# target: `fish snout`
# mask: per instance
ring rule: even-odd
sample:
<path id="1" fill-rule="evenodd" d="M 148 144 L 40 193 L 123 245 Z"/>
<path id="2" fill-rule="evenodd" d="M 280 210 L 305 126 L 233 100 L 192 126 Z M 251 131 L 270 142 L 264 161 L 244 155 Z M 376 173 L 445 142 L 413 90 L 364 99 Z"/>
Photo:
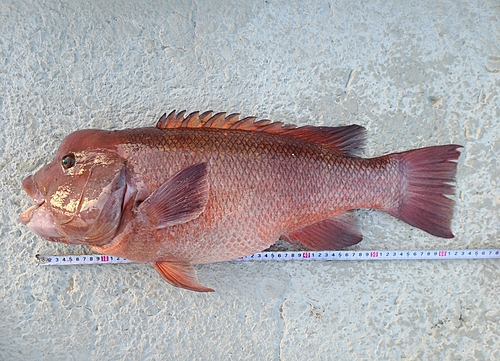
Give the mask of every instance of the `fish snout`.
<path id="1" fill-rule="evenodd" d="M 36 185 L 33 175 L 31 175 L 22 180 L 22 185 L 24 189 L 27 193 L 36 203 L 36 205 L 30 207 L 26 210 L 19 216 L 20 220 L 24 225 L 28 225 L 28 223 L 32 220 L 34 213 L 44 202 L 43 196 Z"/>
<path id="2" fill-rule="evenodd" d="M 22 185 L 25 190 L 32 199 L 39 205 L 41 205 L 44 201 L 44 197 L 35 183 L 33 175 L 31 175 L 27 177 L 22 181 Z"/>

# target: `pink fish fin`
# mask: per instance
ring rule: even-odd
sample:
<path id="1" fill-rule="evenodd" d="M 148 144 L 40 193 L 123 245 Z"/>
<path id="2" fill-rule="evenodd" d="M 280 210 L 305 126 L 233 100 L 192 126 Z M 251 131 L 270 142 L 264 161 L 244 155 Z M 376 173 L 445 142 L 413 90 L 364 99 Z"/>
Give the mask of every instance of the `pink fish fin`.
<path id="1" fill-rule="evenodd" d="M 401 201 L 385 210 L 392 215 L 433 235 L 444 238 L 454 238 L 450 228 L 454 205 L 454 201 L 445 195 L 454 195 L 454 187 L 451 183 L 455 180 L 457 161 L 460 155 L 458 149 L 463 146 L 451 144 L 451 145 L 434 146 L 388 155 L 392 158 L 399 159 L 407 178 L 406 191 Z"/>
<path id="2" fill-rule="evenodd" d="M 290 233 L 281 236 L 282 239 L 292 244 L 299 246 L 306 247 L 307 249 L 319 251 L 326 250 L 335 250 L 344 248 L 356 244 L 362 240 L 362 236 L 359 231 L 355 220 L 353 216 L 352 212 L 343 212 L 330 218 L 308 226 Z"/>
<path id="3" fill-rule="evenodd" d="M 204 126 L 210 119 L 214 120 L 218 117 L 224 119 L 225 117 L 225 113 L 219 113 L 215 115 L 217 116 L 212 116 L 213 112 L 212 111 L 208 111 L 201 114 L 197 112 L 190 113 L 187 117 L 185 117 L 186 111 L 177 112 L 174 110 L 168 114 L 163 114 L 157 122 L 156 127 L 160 129 L 190 128 L 199 128 Z"/>
<path id="4" fill-rule="evenodd" d="M 309 125 L 289 130 L 283 134 L 289 136 L 313 143 L 320 144 L 344 156 L 354 156 L 362 149 L 365 143 L 365 128 L 358 125 L 353 125 L 334 127 L 319 126 L 319 127 Z"/>
<path id="5" fill-rule="evenodd" d="M 204 211 L 208 200 L 209 190 L 207 163 L 198 163 L 182 170 L 164 183 L 145 200 L 138 207 L 140 212 L 148 217 L 154 226 L 159 229 L 187 222 L 196 218 Z"/>
<path id="6" fill-rule="evenodd" d="M 163 114 L 157 122 L 156 127 L 160 129 L 185 128 L 204 128 L 231 129 L 249 131 L 257 131 L 288 136 L 305 141 L 321 145 L 337 152 L 341 155 L 348 156 L 354 156 L 358 150 L 364 146 L 365 140 L 365 128 L 358 125 L 354 125 L 335 127 L 319 126 L 321 127 L 309 126 L 298 127 L 292 124 L 285 124 L 281 122 L 272 122 L 266 119 L 259 120 L 255 117 L 246 117 L 240 120 L 240 115 L 236 113 L 228 115 L 225 113 L 217 113 L 213 115 L 213 111 L 208 111 L 201 114 L 197 111 L 185 116 L 186 111 L 177 112 L 174 110 L 169 115 Z"/>
<path id="7" fill-rule="evenodd" d="M 152 264 L 155 269 L 161 276 L 165 280 L 173 286 L 199 292 L 214 292 L 214 290 L 201 285 L 196 275 L 196 272 L 192 265 L 188 263 L 172 262 L 159 261 Z"/>

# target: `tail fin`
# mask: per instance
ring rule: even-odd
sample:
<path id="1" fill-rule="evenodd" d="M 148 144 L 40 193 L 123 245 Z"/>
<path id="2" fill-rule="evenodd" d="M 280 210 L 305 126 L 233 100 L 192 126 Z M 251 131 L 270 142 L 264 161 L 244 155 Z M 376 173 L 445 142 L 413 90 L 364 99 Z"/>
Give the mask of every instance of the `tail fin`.
<path id="1" fill-rule="evenodd" d="M 405 195 L 397 208 L 389 210 L 390 214 L 433 235 L 444 238 L 454 238 L 450 226 L 453 213 L 454 201 L 445 196 L 454 194 L 454 186 L 450 183 L 454 182 L 457 165 L 456 161 L 460 155 L 459 151 L 460 145 L 443 145 L 417 149 L 393 155 L 400 159 L 402 168 L 406 170 L 407 182 Z"/>

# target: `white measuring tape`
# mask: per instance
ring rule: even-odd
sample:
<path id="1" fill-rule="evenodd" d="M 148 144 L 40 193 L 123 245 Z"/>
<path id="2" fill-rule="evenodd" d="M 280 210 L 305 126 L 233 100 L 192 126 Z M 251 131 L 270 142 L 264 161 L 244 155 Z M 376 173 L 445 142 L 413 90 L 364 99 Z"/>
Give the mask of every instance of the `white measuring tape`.
<path id="1" fill-rule="evenodd" d="M 457 250 L 376 250 L 354 251 L 291 251 L 269 252 L 261 252 L 236 259 L 234 261 L 291 261 L 295 260 L 306 261 L 340 261 L 391 260 L 442 260 L 465 259 L 491 259 L 500 258 L 500 249 L 461 249 Z M 80 255 L 52 256 L 35 255 L 39 265 L 43 266 L 64 265 L 99 264 L 132 263 L 134 262 L 124 258 L 107 255 Z"/>

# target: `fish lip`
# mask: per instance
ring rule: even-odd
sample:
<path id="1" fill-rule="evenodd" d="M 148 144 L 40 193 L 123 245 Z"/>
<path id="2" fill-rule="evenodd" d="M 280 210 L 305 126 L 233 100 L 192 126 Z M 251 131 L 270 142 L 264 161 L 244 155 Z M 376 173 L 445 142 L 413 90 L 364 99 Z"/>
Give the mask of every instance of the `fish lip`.
<path id="1" fill-rule="evenodd" d="M 45 201 L 43 194 L 41 193 L 37 184 L 36 183 L 33 175 L 31 175 L 27 177 L 22 181 L 22 185 L 24 189 L 27 193 L 35 202 L 38 206 L 42 205 Z"/>
<path id="2" fill-rule="evenodd" d="M 40 202 L 42 203 L 38 203 L 30 207 L 20 214 L 19 218 L 21 222 L 25 225 L 27 225 L 31 220 L 35 211 L 39 208 L 44 204 L 44 201 Z"/>
<path id="3" fill-rule="evenodd" d="M 19 218 L 21 222 L 25 225 L 36 234 L 48 241 L 53 242 L 60 242 L 68 244 L 71 243 L 62 235 L 54 235 L 54 232 L 48 235 L 44 234 L 37 227 L 30 224 L 38 210 L 43 207 L 46 202 L 44 195 L 41 193 L 33 175 L 31 175 L 22 180 L 22 185 L 24 189 L 27 193 L 33 200 L 36 203 L 30 207 L 20 214 Z"/>
<path id="4" fill-rule="evenodd" d="M 22 185 L 27 194 L 32 198 L 35 203 L 36 204 L 30 207 L 20 214 L 19 218 L 21 222 L 26 226 L 31 220 L 35 211 L 42 206 L 46 202 L 36 183 L 32 174 L 22 181 Z"/>
<path id="5" fill-rule="evenodd" d="M 20 221 L 29 228 L 32 232 L 46 240 L 54 242 L 61 242 L 59 238 L 64 238 L 64 236 L 57 227 L 54 223 L 51 213 L 47 210 L 45 206 L 45 202 L 41 202 L 40 204 L 36 204 L 30 207 L 22 213 L 19 217 Z"/>

